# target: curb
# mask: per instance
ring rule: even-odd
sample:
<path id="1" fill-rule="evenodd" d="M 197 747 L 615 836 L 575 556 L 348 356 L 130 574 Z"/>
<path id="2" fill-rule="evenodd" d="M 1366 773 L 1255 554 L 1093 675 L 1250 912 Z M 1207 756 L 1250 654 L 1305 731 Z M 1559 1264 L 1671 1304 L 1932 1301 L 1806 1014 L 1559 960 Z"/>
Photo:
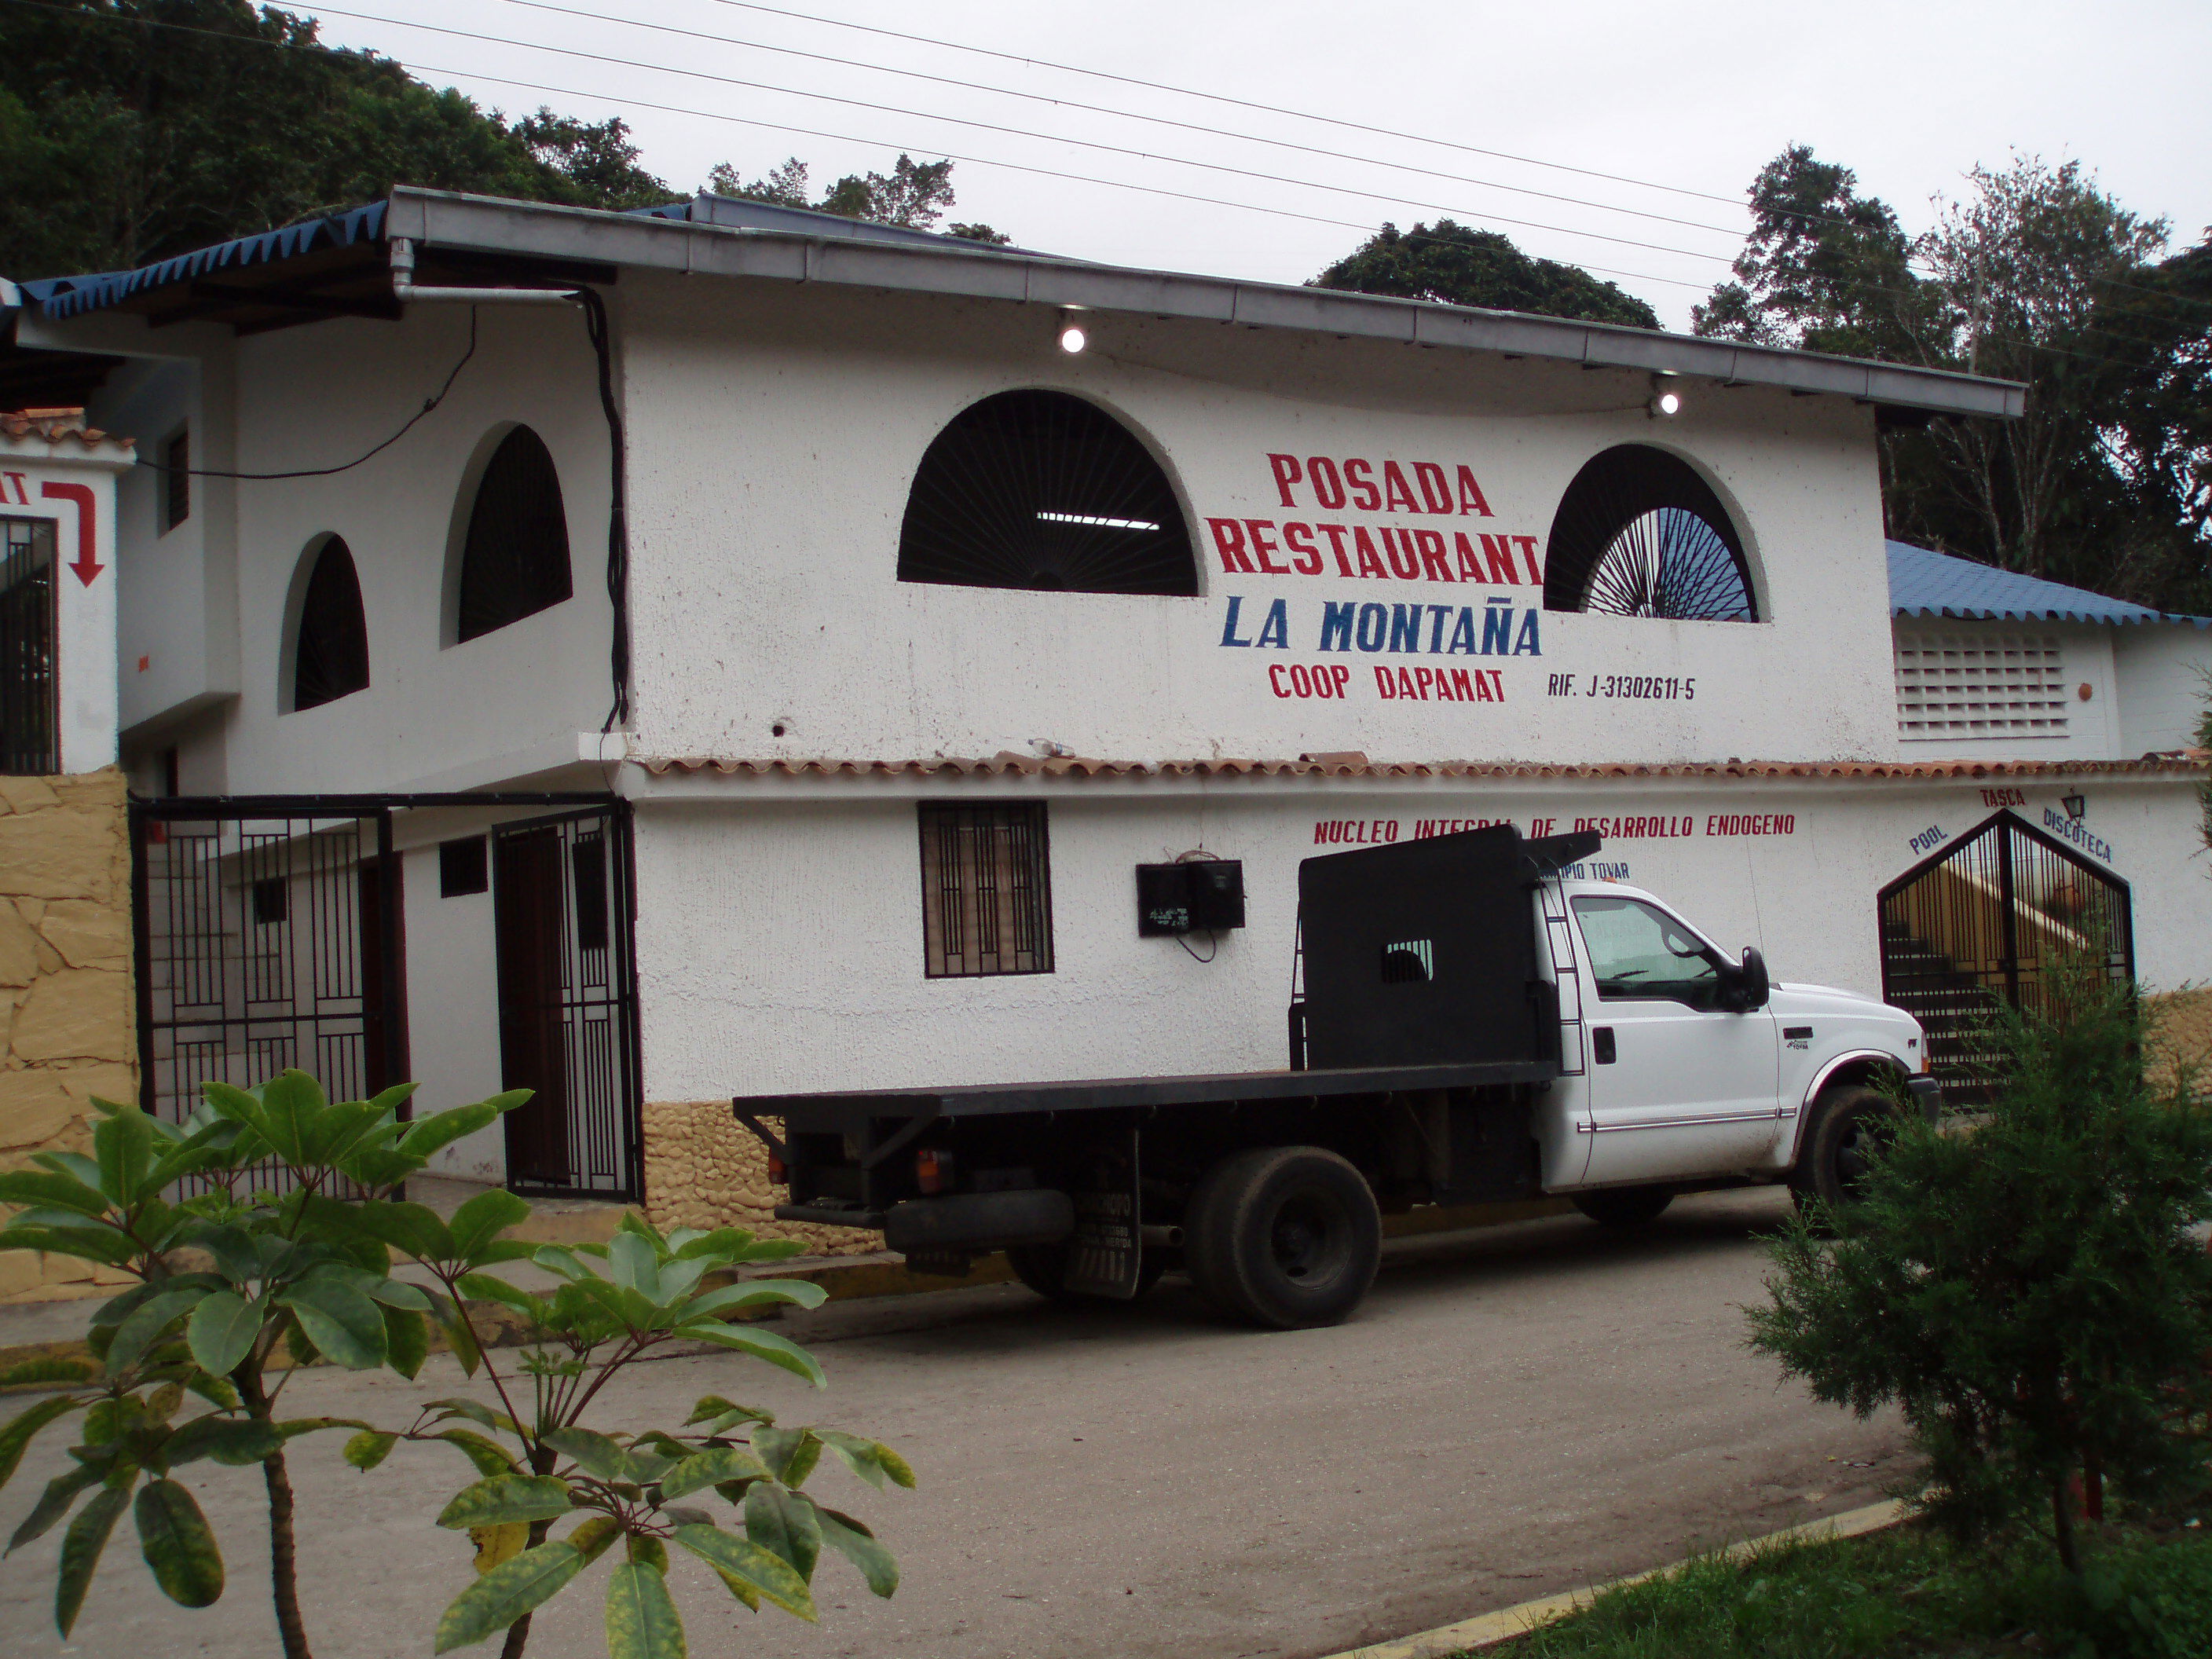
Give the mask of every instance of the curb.
<path id="1" fill-rule="evenodd" d="M 1528 1601 L 1422 1632 L 1328 1656 L 1328 1659 L 1440 1659 L 1499 1644 L 1586 1606 L 1602 1592 L 1642 1583 L 1673 1572 L 1686 1563 L 1680 1561 L 1644 1572 Z M 1735 1543 L 1711 1553 L 1728 1560 L 1741 1560 L 1762 1549 L 1791 1542 L 1818 1542 L 1855 1536 L 1891 1527 L 1907 1517 L 1905 1504 L 1891 1500 Z"/>
<path id="2" fill-rule="evenodd" d="M 1015 1274 L 1003 1253 L 994 1252 L 975 1260 L 967 1276 L 956 1278 L 915 1273 L 890 1252 L 878 1252 L 863 1258 L 782 1269 L 774 1263 L 745 1275 L 801 1279 L 821 1285 L 830 1301 L 890 1297 L 980 1287 L 1014 1281 Z M 1446 1208 L 1430 1206 L 1382 1218 L 1385 1241 L 1502 1225 L 1568 1212 L 1572 1206 L 1565 1200 L 1550 1199 Z M 0 1372 L 43 1362 L 90 1361 L 82 1339 L 69 1339 L 0 1346 Z M 468 1304 L 488 1346 L 506 1347 L 523 1344 L 529 1336 L 518 1316 L 502 1304 L 486 1302 Z M 51 1390 L 58 1384 L 46 1381 L 0 1385 L 0 1395 Z M 435 1354 L 449 1351 L 442 1334 L 433 1328 L 429 1352 Z"/>

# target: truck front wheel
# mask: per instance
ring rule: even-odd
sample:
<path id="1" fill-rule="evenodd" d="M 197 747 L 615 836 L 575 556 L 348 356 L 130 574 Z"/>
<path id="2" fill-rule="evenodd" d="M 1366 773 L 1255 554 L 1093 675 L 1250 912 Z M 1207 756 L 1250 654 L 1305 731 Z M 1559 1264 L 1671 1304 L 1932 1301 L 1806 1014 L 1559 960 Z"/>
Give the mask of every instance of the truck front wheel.
<path id="1" fill-rule="evenodd" d="M 1817 1098 L 1797 1164 L 1789 1178 L 1794 1198 L 1802 1209 L 1815 1199 L 1832 1207 L 1854 1203 L 1860 1198 L 1869 1159 L 1880 1139 L 1894 1126 L 1898 1109 L 1887 1097 L 1875 1089 L 1861 1085 L 1831 1086 Z"/>
<path id="2" fill-rule="evenodd" d="M 1379 1267 L 1381 1218 L 1373 1194 L 1357 1170 L 1344 1158 L 1319 1147 L 1260 1148 L 1231 1156 L 1210 1170 L 1193 1194 L 1185 1220 L 1185 1254 L 1190 1277 L 1201 1296 L 1224 1313 L 1273 1328 L 1296 1328 L 1339 1323 L 1364 1300 Z"/>

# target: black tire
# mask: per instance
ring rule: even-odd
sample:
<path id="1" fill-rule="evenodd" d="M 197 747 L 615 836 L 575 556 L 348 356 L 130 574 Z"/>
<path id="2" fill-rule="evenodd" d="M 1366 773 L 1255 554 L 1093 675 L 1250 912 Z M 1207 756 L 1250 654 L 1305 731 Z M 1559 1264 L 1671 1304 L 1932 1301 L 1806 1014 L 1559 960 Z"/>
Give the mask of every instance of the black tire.
<path id="1" fill-rule="evenodd" d="M 1185 1262 L 1200 1294 L 1224 1314 L 1272 1328 L 1297 1328 L 1339 1323 L 1356 1309 L 1372 1285 L 1380 1261 L 1381 1218 L 1373 1194 L 1357 1170 L 1342 1157 L 1318 1147 L 1261 1148 L 1231 1156 L 1207 1172 L 1191 1198 L 1185 1224 Z"/>
<path id="2" fill-rule="evenodd" d="M 1066 1288 L 1063 1283 L 1068 1252 L 1066 1245 L 1009 1246 L 1005 1252 L 1017 1279 L 1026 1287 L 1043 1297 L 1064 1304 L 1090 1303 L 1120 1299 Z M 1166 1266 L 1159 1252 L 1147 1250 L 1140 1261 L 1137 1288 L 1132 1300 L 1141 1299 L 1156 1286 Z"/>
<path id="3" fill-rule="evenodd" d="M 1845 1207 L 1859 1199 L 1869 1153 L 1874 1143 L 1895 1128 L 1899 1109 L 1879 1091 L 1862 1085 L 1837 1085 L 1824 1091 L 1816 1099 L 1797 1164 L 1790 1177 L 1793 1195 L 1801 1209 L 1817 1200 L 1832 1208 Z"/>
<path id="4" fill-rule="evenodd" d="M 1675 1195 L 1672 1188 L 1663 1186 L 1638 1186 L 1602 1189 L 1571 1194 L 1571 1200 L 1583 1215 L 1607 1228 L 1635 1228 L 1650 1224 L 1668 1208 Z"/>

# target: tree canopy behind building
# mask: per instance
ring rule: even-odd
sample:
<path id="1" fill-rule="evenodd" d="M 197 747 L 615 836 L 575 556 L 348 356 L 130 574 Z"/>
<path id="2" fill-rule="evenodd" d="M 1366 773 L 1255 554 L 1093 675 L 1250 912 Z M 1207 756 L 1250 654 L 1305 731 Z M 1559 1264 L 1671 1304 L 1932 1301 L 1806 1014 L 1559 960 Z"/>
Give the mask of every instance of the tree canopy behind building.
<path id="1" fill-rule="evenodd" d="M 315 20 L 238 0 L 41 0 L 0 5 L 0 274 L 19 278 L 129 268 L 379 198 L 400 184 L 619 210 L 682 198 L 683 194 L 643 167 L 624 120 L 581 121 L 544 109 L 513 121 L 453 90 L 430 88 L 387 58 L 323 46 Z M 902 155 L 889 176 L 872 173 L 840 180 L 818 206 L 852 216 L 927 225 L 953 204 L 950 161 L 915 162 Z M 951 227 L 977 240 L 1005 240 L 986 225 Z"/>
<path id="2" fill-rule="evenodd" d="M 1938 198 L 1935 226 L 1909 238 L 1886 203 L 1859 192 L 1856 174 L 1795 144 L 1763 168 L 1748 190 L 1754 227 L 1731 274 L 1692 315 L 1696 333 L 1993 375 L 2027 384 L 2027 413 L 2019 421 L 1946 422 L 1883 440 L 1884 500 L 1891 536 L 2172 611 L 2212 609 L 2212 240 L 2167 258 L 2167 223 L 2127 210 L 2075 161 L 2053 167 L 2030 155 L 1971 171 L 1957 199 Z"/>
<path id="3" fill-rule="evenodd" d="M 1655 329 L 1661 325 L 1652 307 L 1610 283 L 1600 280 L 1577 267 L 1524 254 L 1503 234 L 1474 228 L 1446 218 L 1401 233 L 1389 222 L 1362 246 L 1311 279 L 1310 286 Z"/>

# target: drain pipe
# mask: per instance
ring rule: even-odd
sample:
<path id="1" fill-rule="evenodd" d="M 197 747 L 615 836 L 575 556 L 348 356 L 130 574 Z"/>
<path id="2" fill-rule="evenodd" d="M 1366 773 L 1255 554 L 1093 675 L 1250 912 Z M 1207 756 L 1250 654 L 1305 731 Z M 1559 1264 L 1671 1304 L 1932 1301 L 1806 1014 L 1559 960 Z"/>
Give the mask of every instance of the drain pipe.
<path id="1" fill-rule="evenodd" d="M 629 721 L 630 705 L 630 635 L 629 615 L 626 504 L 626 437 L 614 387 L 611 322 L 603 299 L 591 288 L 447 287 L 418 286 L 414 281 L 416 246 L 412 238 L 393 237 L 387 243 L 393 297 L 398 301 L 578 305 L 582 309 L 597 365 L 597 388 L 611 445 L 611 488 L 606 580 L 613 620 L 611 659 L 611 700 L 602 735 Z"/>
<path id="2" fill-rule="evenodd" d="M 579 290 L 562 289 L 477 287 L 426 287 L 415 284 L 416 248 L 412 239 L 396 237 L 389 240 L 388 250 L 393 297 L 402 301 L 447 301 L 473 303 L 526 303 L 554 304 L 582 303 Z"/>

